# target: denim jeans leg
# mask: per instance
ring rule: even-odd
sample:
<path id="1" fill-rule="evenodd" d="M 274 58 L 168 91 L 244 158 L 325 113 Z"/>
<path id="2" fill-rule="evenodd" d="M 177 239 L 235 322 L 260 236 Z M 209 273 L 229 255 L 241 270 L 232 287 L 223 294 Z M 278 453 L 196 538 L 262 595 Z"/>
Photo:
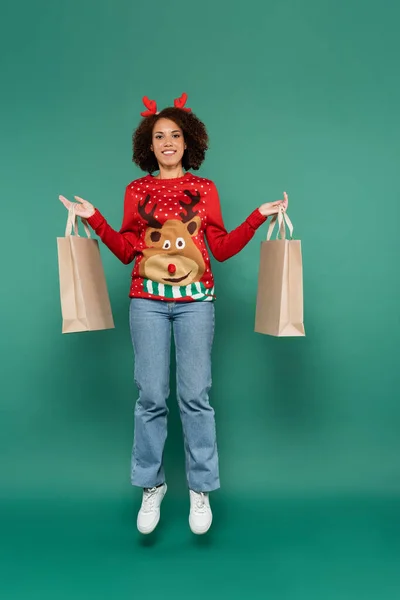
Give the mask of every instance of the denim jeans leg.
<path id="1" fill-rule="evenodd" d="M 142 488 L 156 486 L 164 483 L 165 479 L 163 464 L 163 455 L 167 432 L 167 419 L 168 415 L 167 400 L 169 393 L 170 352 L 171 344 L 171 322 L 170 307 L 166 302 L 146 299 L 132 298 L 130 306 L 130 326 L 134 355 L 134 367 L 135 381 L 139 391 L 139 395 L 135 408 L 134 440 L 132 452 L 131 473 L 131 484 Z"/>
<path id="2" fill-rule="evenodd" d="M 186 462 L 187 483 L 190 489 L 200 492 L 208 492 L 220 488 L 216 431 L 214 410 L 209 404 L 209 392 L 212 384 L 211 373 L 211 354 L 214 332 L 214 304 L 210 302 L 187 302 L 175 304 L 173 312 L 173 323 L 177 368 L 177 394 L 184 435 Z"/>

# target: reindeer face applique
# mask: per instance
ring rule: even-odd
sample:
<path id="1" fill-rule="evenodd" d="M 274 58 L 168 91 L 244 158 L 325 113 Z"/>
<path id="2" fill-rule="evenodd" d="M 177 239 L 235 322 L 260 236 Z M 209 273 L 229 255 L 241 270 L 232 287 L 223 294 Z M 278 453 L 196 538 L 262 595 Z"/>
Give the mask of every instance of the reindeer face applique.
<path id="1" fill-rule="evenodd" d="M 150 195 L 148 195 L 138 209 L 140 216 L 149 224 L 145 234 L 145 243 L 147 247 L 143 251 L 143 256 L 140 263 L 139 270 L 140 276 L 163 284 L 179 286 L 184 286 L 200 280 L 206 269 L 202 253 L 192 238 L 198 234 L 201 226 L 201 220 L 194 208 L 200 201 L 199 191 L 194 194 L 185 189 L 184 194 L 190 199 L 189 203 L 179 201 L 184 212 L 179 213 L 181 220 L 175 219 L 169 219 L 162 224 L 154 216 L 157 204 L 147 213 L 146 208 L 150 200 Z"/>

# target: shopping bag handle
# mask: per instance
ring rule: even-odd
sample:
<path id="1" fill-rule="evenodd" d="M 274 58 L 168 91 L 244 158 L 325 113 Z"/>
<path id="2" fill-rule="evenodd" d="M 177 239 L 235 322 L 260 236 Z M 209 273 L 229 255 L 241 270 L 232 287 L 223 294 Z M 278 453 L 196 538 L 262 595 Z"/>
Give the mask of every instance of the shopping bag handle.
<path id="1" fill-rule="evenodd" d="M 72 203 L 69 209 L 65 233 L 65 237 L 69 237 L 73 234 L 78 237 L 80 237 L 78 229 L 78 220 L 77 216 L 75 212 L 75 203 Z M 87 222 L 85 218 L 81 217 L 81 221 L 84 227 L 87 238 L 91 238 L 91 234 Z"/>
<path id="2" fill-rule="evenodd" d="M 291 240 L 293 236 L 293 226 L 291 221 L 286 212 L 281 207 L 279 212 L 272 217 L 267 234 L 267 240 L 268 242 L 271 238 L 275 224 L 278 220 L 278 228 L 276 236 L 277 240 L 280 233 L 281 239 L 286 239 L 286 234 L 285 223 L 289 230 Z"/>

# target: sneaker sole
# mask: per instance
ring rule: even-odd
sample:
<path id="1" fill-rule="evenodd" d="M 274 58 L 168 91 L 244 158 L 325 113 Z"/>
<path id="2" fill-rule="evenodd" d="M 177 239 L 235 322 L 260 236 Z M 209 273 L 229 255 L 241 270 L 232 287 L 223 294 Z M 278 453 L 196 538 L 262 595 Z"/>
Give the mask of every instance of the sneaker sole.
<path id="1" fill-rule="evenodd" d="M 159 522 L 160 518 L 160 512 L 156 521 L 152 526 L 147 529 L 148 528 L 141 528 L 138 523 L 137 526 L 137 528 L 140 533 L 144 535 L 147 535 L 153 532 L 157 526 Z"/>
<path id="2" fill-rule="evenodd" d="M 208 532 L 212 524 L 213 519 L 211 517 L 211 520 L 207 527 L 202 529 L 197 529 L 192 526 L 191 521 L 189 516 L 189 525 L 192 532 L 193 533 L 196 535 L 203 535 Z"/>

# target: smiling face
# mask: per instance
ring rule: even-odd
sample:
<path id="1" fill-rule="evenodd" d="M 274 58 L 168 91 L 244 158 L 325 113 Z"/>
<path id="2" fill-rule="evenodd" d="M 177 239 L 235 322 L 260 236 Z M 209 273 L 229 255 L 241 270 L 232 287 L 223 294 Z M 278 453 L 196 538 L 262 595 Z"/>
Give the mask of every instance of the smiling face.
<path id="1" fill-rule="evenodd" d="M 182 158 L 186 147 L 182 130 L 176 123 L 169 119 L 161 118 L 155 124 L 153 128 L 151 149 L 154 153 L 159 165 L 170 169 L 182 165 Z"/>

